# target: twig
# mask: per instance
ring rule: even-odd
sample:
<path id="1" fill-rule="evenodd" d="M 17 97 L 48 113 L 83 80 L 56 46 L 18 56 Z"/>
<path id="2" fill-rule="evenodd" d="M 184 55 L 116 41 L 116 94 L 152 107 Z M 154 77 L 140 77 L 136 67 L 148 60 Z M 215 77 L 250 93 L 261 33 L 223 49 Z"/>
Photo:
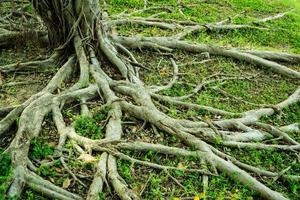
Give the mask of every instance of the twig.
<path id="1" fill-rule="evenodd" d="M 76 181 L 80 183 L 83 187 L 87 188 L 87 187 L 82 181 L 77 178 L 75 174 L 71 171 L 65 162 L 63 157 L 60 157 L 60 160 L 62 164 L 69 174 L 73 177 L 74 181 Z"/>
<path id="2" fill-rule="evenodd" d="M 152 172 L 149 176 L 149 177 L 146 182 L 144 186 L 139 195 L 142 196 L 150 180 L 153 176 Z"/>

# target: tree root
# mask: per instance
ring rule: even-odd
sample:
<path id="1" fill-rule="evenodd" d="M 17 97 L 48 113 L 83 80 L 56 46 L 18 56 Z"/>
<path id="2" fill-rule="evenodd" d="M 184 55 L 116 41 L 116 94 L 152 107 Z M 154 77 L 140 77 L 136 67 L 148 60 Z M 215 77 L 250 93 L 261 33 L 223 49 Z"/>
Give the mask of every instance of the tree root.
<path id="1" fill-rule="evenodd" d="M 34 61 L 23 63 L 16 63 L 3 66 L 0 67 L 0 71 L 4 73 L 19 71 L 28 71 L 41 69 L 44 70 L 50 67 L 51 67 L 57 63 L 57 59 L 61 57 L 59 55 L 55 53 L 49 58 L 45 60 L 39 61 Z"/>
<path id="2" fill-rule="evenodd" d="M 117 36 L 113 36 L 112 39 L 116 42 L 118 42 L 127 47 L 132 48 L 147 48 L 151 47 L 155 50 L 157 45 L 173 49 L 177 49 L 195 53 L 207 52 L 212 55 L 217 55 L 232 58 L 252 64 L 275 72 L 282 75 L 293 78 L 300 79 L 300 73 L 285 66 L 248 53 L 241 52 L 236 50 L 229 50 L 216 46 L 210 46 L 203 44 L 191 44 L 184 41 L 167 38 L 159 37 L 133 37 L 129 38 Z"/>
<path id="3" fill-rule="evenodd" d="M 300 79 L 300 73 L 273 61 L 297 62 L 299 55 L 229 49 L 201 44 L 192 44 L 175 38 L 157 37 L 131 37 L 109 36 L 108 29 L 113 25 L 128 23 L 135 23 L 173 29 L 173 26 L 164 22 L 154 22 L 131 20 L 124 20 L 107 21 L 99 9 L 98 1 L 91 0 L 73 9 L 58 2 L 54 3 L 47 0 L 33 2 L 35 8 L 45 22 L 49 30 L 50 43 L 71 52 L 67 61 L 58 71 L 45 88 L 16 108 L 2 109 L 0 113 L 7 114 L 0 122 L 0 137 L 9 130 L 11 126 L 18 119 L 18 129 L 14 138 L 5 152 L 11 156 L 14 176 L 13 181 L 8 191 L 8 196 L 12 198 L 20 197 L 25 185 L 40 193 L 51 198 L 66 200 L 72 199 L 79 200 L 84 199 L 78 195 L 65 190 L 43 179 L 34 173 L 35 167 L 28 159 L 28 155 L 31 141 L 39 136 L 45 116 L 51 113 L 59 136 L 56 154 L 61 160 L 64 166 L 63 153 L 64 144 L 69 140 L 79 154 L 93 158 L 94 153 L 101 153 L 100 159 L 94 164 L 95 168 L 93 180 L 87 192 L 87 200 L 99 199 L 99 193 L 106 187 L 112 186 L 119 198 L 126 200 L 142 198 L 134 193 L 119 174 L 117 166 L 117 159 L 121 159 L 161 170 L 178 170 L 178 168 L 140 160 L 121 152 L 121 150 L 142 151 L 152 151 L 162 154 L 197 158 L 209 169 L 186 169 L 185 171 L 197 172 L 208 176 L 216 176 L 220 172 L 224 172 L 232 179 L 240 182 L 267 199 L 281 200 L 288 199 L 280 193 L 272 190 L 254 177 L 250 173 L 271 177 L 289 178 L 281 172 L 275 173 L 245 164 L 213 147 L 218 139 L 220 146 L 238 148 L 271 149 L 299 152 L 300 144 L 286 133 L 296 129 L 294 125 L 278 128 L 258 122 L 264 116 L 269 116 L 300 101 L 300 87 L 285 100 L 277 104 L 241 113 L 235 113 L 183 101 L 200 91 L 203 85 L 211 83 L 211 76 L 195 87 L 191 95 L 176 97 L 164 96 L 156 93 L 163 90 L 172 88 L 178 80 L 180 66 L 171 58 L 174 71 L 173 77 L 166 86 L 146 86 L 139 77 L 139 72 L 130 63 L 139 63 L 127 48 L 149 48 L 157 50 L 170 52 L 174 49 L 197 53 L 206 52 L 213 55 L 232 58 L 259 66 L 291 78 Z M 62 111 L 63 107 L 78 100 L 81 106 L 81 113 L 85 116 L 90 116 L 88 101 L 100 97 L 105 106 L 110 108 L 105 125 L 105 138 L 98 140 L 91 139 L 77 134 L 74 128 L 66 123 Z M 126 115 L 150 124 L 156 130 L 162 131 L 179 139 L 185 144 L 185 148 L 174 147 L 135 141 L 122 141 L 123 131 L 122 119 Z M 183 119 L 175 119 L 160 111 L 153 102 L 154 99 L 165 103 L 198 110 L 204 110 L 220 116 L 219 120 L 199 118 L 199 122 Z M 56 59 L 52 57 L 47 60 L 2 66 L 0 70 L 6 72 L 43 67 Z M 79 73 L 77 81 L 73 85 L 62 91 L 58 90 L 62 84 L 68 81 L 78 65 Z M 45 14 L 44 5 L 49 9 L 55 10 L 60 7 L 67 9 L 66 13 L 55 12 L 51 15 Z M 264 144 L 265 139 L 279 139 L 284 144 Z M 65 25 L 54 29 L 50 24 L 54 21 Z M 85 185 L 75 174 L 68 170 L 75 180 Z M 223 79 L 245 79 L 245 77 L 228 77 Z M 278 17 L 274 17 L 256 23 L 261 23 Z M 299 176 L 291 176 L 294 180 L 299 180 Z M 83 10 L 86 16 L 82 20 Z M 122 55 L 118 49 L 127 55 Z M 76 22 L 73 16 L 78 17 Z"/>
<path id="4" fill-rule="evenodd" d="M 47 45 L 48 44 L 47 39 L 47 33 L 43 31 L 30 31 L 26 32 L 18 31 L 11 31 L 1 28 L 0 29 L 0 48 L 4 48 L 9 47 L 16 45 L 19 46 L 17 45 L 23 44 L 29 40 L 34 41 L 36 41 L 43 46 Z"/>

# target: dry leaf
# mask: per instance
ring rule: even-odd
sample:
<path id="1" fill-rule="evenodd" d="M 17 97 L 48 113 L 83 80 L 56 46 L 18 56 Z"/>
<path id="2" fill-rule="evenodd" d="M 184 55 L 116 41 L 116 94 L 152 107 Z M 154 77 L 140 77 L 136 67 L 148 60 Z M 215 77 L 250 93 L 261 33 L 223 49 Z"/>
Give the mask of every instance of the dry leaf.
<path id="1" fill-rule="evenodd" d="M 135 133 L 137 132 L 138 128 L 139 127 L 135 126 L 132 128 L 132 132 Z"/>
<path id="2" fill-rule="evenodd" d="M 202 199 L 206 200 L 207 199 L 205 190 L 204 192 L 203 192 L 198 195 L 194 197 L 194 200 L 198 200 Z"/>
<path id="3" fill-rule="evenodd" d="M 140 185 L 136 186 L 132 188 L 132 192 L 138 195 L 139 193 L 140 195 L 140 192 L 144 186 L 145 185 Z"/>
<path id="4" fill-rule="evenodd" d="M 52 142 L 48 143 L 51 147 L 56 147 L 57 143 L 55 142 Z"/>
<path id="5" fill-rule="evenodd" d="M 64 180 L 62 188 L 63 187 L 65 189 L 69 187 L 71 183 L 71 180 L 68 178 Z"/>
<path id="6" fill-rule="evenodd" d="M 164 69 L 159 70 L 159 74 L 162 76 L 168 75 L 168 72 L 166 68 L 162 68 Z"/>
<path id="7" fill-rule="evenodd" d="M 117 36 L 118 34 L 118 30 L 114 27 L 112 27 L 111 30 L 111 35 L 113 35 Z"/>
<path id="8" fill-rule="evenodd" d="M 96 159 L 92 156 L 88 154 L 82 154 L 77 158 L 80 160 L 81 160 L 86 163 L 91 163 L 96 162 Z"/>
<path id="9" fill-rule="evenodd" d="M 187 167 L 182 164 L 184 163 L 178 163 L 177 168 L 177 169 L 181 170 L 185 170 Z"/>
<path id="10" fill-rule="evenodd" d="M 59 168 L 55 168 L 55 171 L 59 173 L 61 173 L 63 170 Z"/>

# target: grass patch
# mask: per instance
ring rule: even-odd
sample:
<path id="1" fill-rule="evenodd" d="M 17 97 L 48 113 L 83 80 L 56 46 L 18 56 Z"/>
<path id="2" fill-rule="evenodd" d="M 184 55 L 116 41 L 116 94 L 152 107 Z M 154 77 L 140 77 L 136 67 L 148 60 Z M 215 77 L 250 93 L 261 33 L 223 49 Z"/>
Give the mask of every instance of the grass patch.
<path id="1" fill-rule="evenodd" d="M 47 143 L 42 140 L 41 140 L 36 139 L 31 142 L 31 150 L 29 154 L 30 158 L 30 159 L 34 159 L 41 160 L 46 158 L 54 153 L 54 147 L 51 145 Z"/>
<path id="2" fill-rule="evenodd" d="M 101 123 L 102 122 L 105 120 L 106 120 L 108 113 L 110 109 L 109 107 L 105 107 L 98 110 L 93 110 L 93 117 L 83 116 L 75 116 L 74 125 L 75 131 L 80 135 L 88 137 L 92 139 L 100 139 L 104 137 L 104 132 L 103 127 Z"/>
<path id="3" fill-rule="evenodd" d="M 275 150 L 258 150 L 260 151 L 249 149 L 245 149 L 242 151 L 239 149 L 232 149 L 222 148 L 227 154 L 232 155 L 237 158 L 241 161 L 248 164 L 270 171 L 276 172 L 280 172 L 288 167 L 291 167 L 289 171 L 285 175 L 295 175 L 299 174 L 299 162 L 297 162 L 297 157 L 292 153 L 273 151 Z M 271 188 L 277 191 L 280 191 L 291 199 L 297 199 L 299 194 L 300 190 L 299 184 L 293 180 L 290 179 L 284 180 L 281 179 L 273 183 L 273 179 L 261 178 L 261 181 Z"/>
<path id="4" fill-rule="evenodd" d="M 84 136 L 88 137 L 92 139 L 99 139 L 103 137 L 103 128 L 98 125 L 96 120 L 94 118 L 82 116 L 79 116 L 75 118 L 74 127 L 76 132 L 81 135 Z"/>
<path id="5" fill-rule="evenodd" d="M 11 157 L 10 159 L 9 155 L 5 154 L 1 148 L 0 151 L 0 200 L 4 200 L 6 199 L 5 196 L 7 195 L 5 195 L 10 185 L 10 183 L 12 176 Z"/>

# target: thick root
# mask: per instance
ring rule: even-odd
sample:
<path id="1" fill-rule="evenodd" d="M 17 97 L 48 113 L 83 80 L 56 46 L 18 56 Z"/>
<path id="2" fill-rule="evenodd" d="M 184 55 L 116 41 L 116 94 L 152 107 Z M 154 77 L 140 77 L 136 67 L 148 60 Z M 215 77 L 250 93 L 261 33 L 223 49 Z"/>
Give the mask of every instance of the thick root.
<path id="1" fill-rule="evenodd" d="M 282 75 L 293 78 L 300 79 L 300 73 L 285 66 L 269 60 L 263 58 L 255 55 L 254 53 L 252 54 L 238 51 L 238 50 L 225 49 L 217 46 L 210 46 L 203 44 L 194 44 L 188 43 L 184 41 L 179 40 L 175 40 L 171 38 L 153 37 L 144 38 L 142 37 L 133 37 L 129 38 L 116 36 L 112 36 L 113 40 L 120 43 L 125 46 L 131 48 L 149 48 L 155 49 L 159 46 L 165 47 L 173 49 L 178 49 L 190 52 L 196 53 L 207 52 L 212 55 L 217 55 L 236 59 L 237 60 L 244 61 L 257 66 L 265 68 L 266 70 L 270 70 Z"/>
<path id="2" fill-rule="evenodd" d="M 217 150 L 213 146 L 216 140 L 220 141 L 220 146 L 233 148 L 274 149 L 281 151 L 288 151 L 299 152 L 300 144 L 286 133 L 297 129 L 295 124 L 289 126 L 278 128 L 258 122 L 264 116 L 270 116 L 300 101 L 300 87 L 285 100 L 275 105 L 264 105 L 264 107 L 242 113 L 234 113 L 211 107 L 182 101 L 197 93 L 206 85 L 212 83 L 209 77 L 202 83 L 195 87 L 191 94 L 179 97 L 164 96 L 156 93 L 171 88 L 177 83 L 180 67 L 172 58 L 171 62 L 174 69 L 173 77 L 167 85 L 161 86 L 146 86 L 140 78 L 136 66 L 142 66 L 127 48 L 149 48 L 157 50 L 171 52 L 175 49 L 197 53 L 206 52 L 212 55 L 227 57 L 253 64 L 282 75 L 296 79 L 300 79 L 300 73 L 274 61 L 297 62 L 300 58 L 296 55 L 256 51 L 248 51 L 229 49 L 201 44 L 192 44 L 173 37 L 131 37 L 109 36 L 108 30 L 114 25 L 129 23 L 156 26 L 173 30 L 178 27 L 166 22 L 151 21 L 139 19 L 129 20 L 125 19 L 109 21 L 101 11 L 99 6 L 99 2 L 94 0 L 67 6 L 62 2 L 44 1 L 32 1 L 35 8 L 48 27 L 50 43 L 54 47 L 65 50 L 70 56 L 68 60 L 58 71 L 43 90 L 15 108 L 0 109 L 0 114 L 6 115 L 0 122 L 0 136 L 9 130 L 13 123 L 19 118 L 18 129 L 15 136 L 6 151 L 11 156 L 14 178 L 7 195 L 12 198 L 19 197 L 25 185 L 40 193 L 51 198 L 66 200 L 80 200 L 84 198 L 65 190 L 43 179 L 34 173 L 36 167 L 28 158 L 31 140 L 39 136 L 45 116 L 51 112 L 59 138 L 55 154 L 75 181 L 85 186 L 78 176 L 69 169 L 63 158 L 65 144 L 69 141 L 78 154 L 94 159 L 94 153 L 101 153 L 100 159 L 94 164 L 95 168 L 93 179 L 88 189 L 86 198 L 90 200 L 99 199 L 99 193 L 111 186 L 120 198 L 126 200 L 143 198 L 133 192 L 118 172 L 117 159 L 121 159 L 149 167 L 165 171 L 178 169 L 174 166 L 167 166 L 137 159 L 125 154 L 120 150 L 143 151 L 152 151 L 162 154 L 198 158 L 206 168 L 188 169 L 184 171 L 197 172 L 206 176 L 217 176 L 219 172 L 225 172 L 232 180 L 240 182 L 266 199 L 280 200 L 288 199 L 278 192 L 274 191 L 255 178 L 249 173 L 278 178 L 288 178 L 279 172 L 275 173 L 242 163 L 233 157 Z M 65 122 L 62 110 L 64 106 L 79 100 L 82 116 L 91 116 L 88 105 L 90 99 L 99 97 L 103 102 L 103 106 L 110 108 L 105 124 L 105 139 L 94 140 L 77 134 L 74 127 Z M 124 141 L 122 118 L 126 115 L 150 124 L 154 129 L 158 129 L 179 139 L 190 149 L 133 141 Z M 153 99 L 173 105 L 207 111 L 220 116 L 220 120 L 201 119 L 194 121 L 183 119 L 175 119 L 160 111 L 153 102 Z M 5 72 L 20 70 L 36 69 L 47 65 L 51 62 L 56 61 L 57 57 L 52 57 L 44 61 L 14 64 L 0 67 L 0 71 Z M 62 84 L 69 80 L 76 65 L 80 74 L 77 81 L 63 91 L 58 90 Z M 234 26 L 217 23 L 204 28 L 220 29 L 252 28 L 252 25 Z M 263 144 L 266 139 L 279 139 L 284 144 Z M 199 24 L 190 24 L 196 26 L 187 33 L 183 33 L 179 38 L 199 29 Z M 262 23 L 283 16 L 281 15 L 255 22 Z M 56 12 L 58 8 L 66 8 L 66 13 Z M 53 29 L 52 22 L 57 22 L 59 26 Z M 122 50 L 127 56 L 120 54 L 118 50 Z M 238 79 L 236 76 L 222 79 Z M 291 176 L 295 180 L 299 180 L 299 176 Z M 176 184 L 183 186 L 175 179 Z"/>

